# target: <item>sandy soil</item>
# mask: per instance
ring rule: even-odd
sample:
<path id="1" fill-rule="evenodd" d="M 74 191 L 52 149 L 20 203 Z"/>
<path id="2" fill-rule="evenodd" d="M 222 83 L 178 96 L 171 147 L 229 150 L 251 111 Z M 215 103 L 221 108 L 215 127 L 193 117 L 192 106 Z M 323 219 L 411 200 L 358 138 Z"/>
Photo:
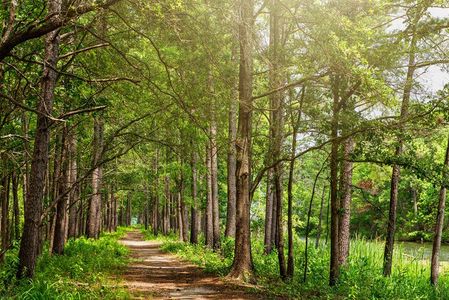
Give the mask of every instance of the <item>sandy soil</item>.
<path id="1" fill-rule="evenodd" d="M 175 256 L 162 252 L 160 248 L 161 243 L 154 241 L 144 241 L 143 236 L 140 232 L 134 231 L 128 233 L 120 242 L 130 248 L 133 260 L 121 276 L 124 286 L 127 287 L 134 299 L 270 299 L 260 294 L 249 291 L 249 287 L 230 282 L 227 282 L 222 279 L 206 273 L 198 267 L 187 263 L 180 260 Z"/>

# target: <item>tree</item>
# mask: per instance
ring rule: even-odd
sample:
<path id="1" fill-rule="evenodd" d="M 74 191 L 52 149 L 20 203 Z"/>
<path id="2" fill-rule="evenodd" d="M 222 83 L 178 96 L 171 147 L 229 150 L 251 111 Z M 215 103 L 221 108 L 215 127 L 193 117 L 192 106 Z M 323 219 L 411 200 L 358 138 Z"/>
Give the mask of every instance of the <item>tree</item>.
<path id="1" fill-rule="evenodd" d="M 418 23 L 427 9 L 427 5 L 431 5 L 429 3 L 418 4 L 412 11 L 412 18 L 410 21 L 410 30 L 411 36 L 409 44 L 407 75 L 405 81 L 403 90 L 400 116 L 402 120 L 407 119 L 409 112 L 409 104 L 414 81 L 417 46 L 418 40 L 417 29 Z M 394 240 L 396 228 L 398 193 L 400 174 L 400 166 L 395 163 L 392 167 L 392 171 L 390 193 L 390 199 L 388 225 L 386 236 L 384 255 L 383 276 L 391 276 L 394 245 Z M 395 156 L 399 156 L 403 153 L 404 141 L 399 137 L 395 152 Z"/>
<path id="2" fill-rule="evenodd" d="M 87 225 L 87 229 L 86 233 L 87 237 L 92 238 L 98 238 L 100 233 L 101 209 L 101 203 L 102 173 L 102 167 L 98 165 L 103 151 L 103 121 L 99 117 L 95 117 L 94 120 L 93 156 L 92 165 L 93 169 L 92 176 L 92 195 L 90 199 L 88 212 Z M 130 224 L 129 216 L 130 212 L 127 215 L 127 224 Z M 130 204 L 129 198 L 127 203 Z"/>
<path id="3" fill-rule="evenodd" d="M 39 229 L 41 218 L 43 192 L 46 179 L 46 172 L 48 161 L 48 151 L 51 120 L 49 116 L 52 112 L 54 97 L 54 91 L 57 77 L 56 66 L 58 58 L 60 38 L 58 30 L 49 31 L 45 38 L 45 62 L 41 83 L 41 97 L 37 109 L 38 112 L 34 146 L 29 183 L 29 189 L 27 193 L 25 205 L 25 219 L 19 253 L 19 264 L 17 273 L 17 277 L 33 277 L 37 258 Z M 47 4 L 48 6 L 48 16 L 59 15 L 61 11 L 62 4 L 60 0 L 49 0 Z M 12 49 L 12 46 L 4 46 L 7 50 Z"/>
<path id="4" fill-rule="evenodd" d="M 237 136 L 235 144 L 236 146 L 236 186 L 237 190 L 236 205 L 236 230 L 234 258 L 232 268 L 228 276 L 246 281 L 253 279 L 253 266 L 251 254 L 250 225 L 250 195 L 251 143 L 251 126 L 252 104 L 252 43 L 251 39 L 253 24 L 253 0 L 240 0 L 240 7 L 239 31 L 240 51 L 239 80 L 239 104 Z"/>
<path id="5" fill-rule="evenodd" d="M 235 237 L 236 225 L 236 163 L 235 148 L 235 144 L 237 129 L 236 118 L 237 120 L 237 102 L 234 98 L 234 93 L 231 93 L 232 97 L 230 101 L 228 123 L 228 141 L 227 172 L 227 195 L 228 199 L 227 204 L 227 214 L 225 236 L 230 237 Z"/>
<path id="6" fill-rule="evenodd" d="M 438 281 L 439 273 L 439 258 L 441 249 L 441 245 L 442 235 L 444 223 L 444 216 L 446 200 L 446 188 L 449 164 L 449 138 L 447 143 L 445 158 L 443 168 L 442 181 L 442 185 L 440 189 L 438 206 L 433 243 L 431 262 L 431 274 L 430 281 L 432 285 L 437 285 Z"/>
<path id="7" fill-rule="evenodd" d="M 69 180 L 69 172 L 68 143 L 67 139 L 68 131 L 67 126 L 64 126 L 61 139 L 60 159 L 61 163 L 58 181 L 58 195 L 66 195 L 58 203 L 56 207 L 55 225 L 54 234 L 54 240 L 53 245 L 52 252 L 56 254 L 63 254 L 65 244 L 67 227 L 66 225 L 67 211 L 68 197 L 68 193 L 66 193 L 67 188 L 67 184 Z"/>

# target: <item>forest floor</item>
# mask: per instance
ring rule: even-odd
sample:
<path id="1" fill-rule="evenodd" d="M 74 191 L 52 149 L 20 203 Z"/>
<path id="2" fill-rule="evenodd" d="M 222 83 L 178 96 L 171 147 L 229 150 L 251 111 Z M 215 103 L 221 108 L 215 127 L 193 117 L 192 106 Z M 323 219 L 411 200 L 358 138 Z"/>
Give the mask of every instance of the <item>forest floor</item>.
<path id="1" fill-rule="evenodd" d="M 162 242 L 154 241 L 145 241 L 142 233 L 138 231 L 130 231 L 119 241 L 129 248 L 132 260 L 121 275 L 121 279 L 131 295 L 132 299 L 268 299 L 267 297 L 254 291 L 254 286 L 248 286 L 242 285 L 208 274 L 198 267 L 183 261 L 172 255 L 165 253 L 161 250 Z"/>

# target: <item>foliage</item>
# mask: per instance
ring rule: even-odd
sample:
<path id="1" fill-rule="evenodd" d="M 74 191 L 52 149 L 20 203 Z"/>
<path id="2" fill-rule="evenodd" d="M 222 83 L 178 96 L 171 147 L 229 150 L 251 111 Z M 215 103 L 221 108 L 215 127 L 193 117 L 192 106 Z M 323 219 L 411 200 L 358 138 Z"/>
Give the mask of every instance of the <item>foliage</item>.
<path id="1" fill-rule="evenodd" d="M 427 299 L 444 299 L 444 295 L 449 295 L 449 274 L 445 274 L 445 270 L 449 270 L 449 266 L 445 265 L 442 271 L 441 284 L 436 288 L 429 285 L 428 280 L 431 271 L 425 261 L 405 254 L 401 246 L 397 247 L 394 262 L 393 273 L 390 278 L 382 277 L 383 243 L 376 241 L 369 241 L 363 238 L 357 237 L 351 241 L 350 257 L 347 265 L 342 271 L 339 284 L 334 288 L 328 286 L 329 266 L 329 247 L 322 242 L 317 250 L 313 247 L 309 247 L 309 259 L 307 277 L 307 281 L 303 283 L 304 259 L 304 242 L 299 239 L 295 240 L 295 277 L 290 281 L 284 282 L 279 279 L 277 253 L 273 252 L 268 255 L 263 254 L 263 242 L 257 238 L 252 241 L 252 251 L 254 263 L 257 274 L 257 282 L 263 290 L 273 296 L 286 296 L 293 299 Z M 233 254 L 233 239 L 226 239 L 223 243 L 223 247 L 218 254 L 206 248 L 203 243 L 193 245 L 176 240 L 176 236 L 156 237 L 145 231 L 146 238 L 163 241 L 162 249 L 167 252 L 174 253 L 181 258 L 202 267 L 208 272 L 221 276 L 226 275 L 232 262 Z"/>
<path id="2" fill-rule="evenodd" d="M 18 281 L 15 278 L 16 267 L 18 262 L 17 249 L 8 252 L 5 264 L 0 267 L 0 298 L 5 299 L 13 298 L 18 299 L 106 299 L 127 298 L 127 292 L 121 288 L 116 286 L 117 282 L 110 277 L 116 273 L 129 262 L 127 257 L 128 251 L 126 247 L 118 243 L 117 239 L 122 235 L 125 229 L 121 228 L 115 233 L 105 233 L 97 240 L 82 238 L 74 240 L 69 240 L 65 248 L 64 254 L 60 256 L 52 255 L 46 250 L 39 259 L 35 279 Z"/>

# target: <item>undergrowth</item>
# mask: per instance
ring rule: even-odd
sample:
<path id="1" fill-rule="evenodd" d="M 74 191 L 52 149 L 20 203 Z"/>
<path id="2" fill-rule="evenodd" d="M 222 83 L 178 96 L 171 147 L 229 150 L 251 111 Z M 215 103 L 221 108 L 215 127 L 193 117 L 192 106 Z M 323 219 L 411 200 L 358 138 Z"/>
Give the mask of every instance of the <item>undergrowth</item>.
<path id="1" fill-rule="evenodd" d="M 390 278 L 382 277 L 383 243 L 357 238 L 351 241 L 350 256 L 347 267 L 341 270 L 340 279 L 338 285 L 332 288 L 328 286 L 329 270 L 329 246 L 322 244 L 316 250 L 313 244 L 309 248 L 308 254 L 309 258 L 306 283 L 303 281 L 304 269 L 304 241 L 296 239 L 295 244 L 295 275 L 290 281 L 284 282 L 279 279 L 279 266 L 276 252 L 264 256 L 264 246 L 262 241 L 254 239 L 252 243 L 252 253 L 258 283 L 266 292 L 274 297 L 278 295 L 294 299 L 427 299 L 431 300 L 444 299 L 449 299 L 449 276 L 447 267 L 442 268 L 440 276 L 440 282 L 437 288 L 432 287 L 429 282 L 430 272 L 429 262 L 403 254 L 400 245 L 395 251 L 393 272 Z M 163 241 L 162 250 L 176 254 L 181 258 L 204 268 L 208 272 L 222 276 L 228 273 L 233 260 L 234 242 L 231 238 L 222 240 L 221 249 L 216 253 L 203 246 L 205 241 L 202 237 L 198 245 L 180 242 L 176 235 L 154 237 L 149 231 L 144 231 L 147 239 L 158 239 Z"/>
<path id="2" fill-rule="evenodd" d="M 127 256 L 128 252 L 127 248 L 116 241 L 129 229 L 119 228 L 117 232 L 104 234 L 97 240 L 83 238 L 71 239 L 67 242 L 63 255 L 50 255 L 49 250 L 44 250 L 37 263 L 35 277 L 31 280 L 19 280 L 15 278 L 18 262 L 18 244 L 7 253 L 4 264 L 0 266 L 0 299 L 124 299 L 128 298 L 127 292 L 123 289 L 116 287 L 116 281 L 111 279 L 111 275 L 118 273 L 120 269 L 127 264 L 128 260 Z"/>

